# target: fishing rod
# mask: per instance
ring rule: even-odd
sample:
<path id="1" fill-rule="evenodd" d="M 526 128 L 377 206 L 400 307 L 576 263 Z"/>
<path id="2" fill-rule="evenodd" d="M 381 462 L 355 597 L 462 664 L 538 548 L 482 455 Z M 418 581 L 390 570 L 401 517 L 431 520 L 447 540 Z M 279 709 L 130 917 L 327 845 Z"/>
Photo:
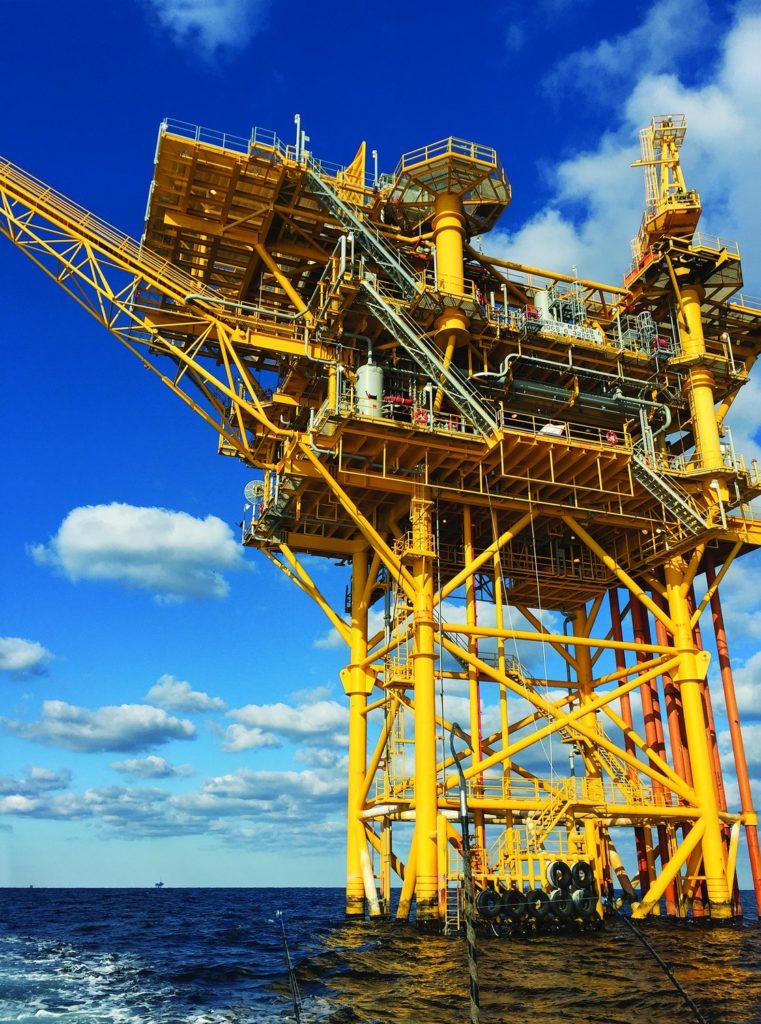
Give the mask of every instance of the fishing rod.
<path id="1" fill-rule="evenodd" d="M 303 1007 L 302 999 L 298 984 L 295 967 L 290 954 L 284 922 L 283 912 L 277 909 L 276 916 L 280 923 L 284 950 L 286 958 L 289 982 L 296 1024 L 301 1024 Z"/>
<path id="2" fill-rule="evenodd" d="M 470 984 L 469 990 L 470 1000 L 470 1024 L 480 1024 L 480 997 L 477 964 L 477 953 L 474 922 L 475 918 L 474 892 L 473 887 L 468 819 L 466 780 L 459 756 L 455 750 L 454 741 L 456 731 L 462 732 L 458 724 L 453 722 L 450 731 L 450 748 L 459 778 L 459 813 L 462 839 L 465 891 L 465 928 Z"/>
<path id="3" fill-rule="evenodd" d="M 633 923 L 627 916 L 621 913 L 611 900 L 604 900 L 606 904 L 613 912 L 634 934 L 650 953 L 675 987 L 694 1014 L 699 1024 L 710 1024 L 704 1016 L 668 966 L 645 936 Z"/>

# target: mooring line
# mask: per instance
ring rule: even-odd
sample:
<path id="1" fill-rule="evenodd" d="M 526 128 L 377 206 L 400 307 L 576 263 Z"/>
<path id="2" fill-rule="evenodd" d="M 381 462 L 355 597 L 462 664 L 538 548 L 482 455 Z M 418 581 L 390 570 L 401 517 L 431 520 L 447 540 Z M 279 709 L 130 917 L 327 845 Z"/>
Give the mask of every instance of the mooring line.
<path id="1" fill-rule="evenodd" d="M 620 912 L 612 901 L 604 900 L 607 906 L 634 934 L 651 954 L 661 968 L 671 981 L 695 1016 L 699 1024 L 710 1024 L 703 1014 L 675 976 L 672 971 L 645 936 L 633 923 L 630 918 Z"/>
<path id="2" fill-rule="evenodd" d="M 468 823 L 468 816 L 466 782 L 459 756 L 455 750 L 454 741 L 456 731 L 462 732 L 458 724 L 453 721 L 450 732 L 450 747 L 459 777 L 459 811 L 462 839 L 465 891 L 465 933 L 468 959 L 469 979 L 470 1024 L 480 1024 L 480 998 L 477 963 L 477 954 L 475 930 L 475 908 Z"/>

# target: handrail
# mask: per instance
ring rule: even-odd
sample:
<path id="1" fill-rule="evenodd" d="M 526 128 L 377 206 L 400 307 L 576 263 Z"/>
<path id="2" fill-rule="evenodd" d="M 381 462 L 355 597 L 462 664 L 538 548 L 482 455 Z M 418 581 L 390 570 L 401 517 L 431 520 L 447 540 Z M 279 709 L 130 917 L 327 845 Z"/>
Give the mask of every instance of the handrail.
<path id="1" fill-rule="evenodd" d="M 0 158 L 0 185 L 12 198 L 23 203 L 33 211 L 46 215 L 52 212 L 54 222 L 65 227 L 72 227 L 93 242 L 104 252 L 114 257 L 129 271 L 145 277 L 146 268 L 165 293 L 169 282 L 172 286 L 172 298 L 183 304 L 187 295 L 192 292 L 216 298 L 216 292 L 206 288 L 198 281 L 129 236 L 7 160 Z"/>
<path id="2" fill-rule="evenodd" d="M 394 172 L 394 177 L 399 177 L 407 168 L 426 161 L 438 156 L 453 154 L 493 165 L 496 169 L 499 165 L 499 160 L 495 149 L 455 137 L 449 137 L 408 152 L 402 155 Z"/>

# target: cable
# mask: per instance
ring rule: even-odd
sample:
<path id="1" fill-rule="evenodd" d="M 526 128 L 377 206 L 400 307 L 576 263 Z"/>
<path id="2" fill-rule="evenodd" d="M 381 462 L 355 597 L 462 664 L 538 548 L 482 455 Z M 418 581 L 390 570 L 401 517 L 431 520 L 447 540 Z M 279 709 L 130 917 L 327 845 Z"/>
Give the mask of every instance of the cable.
<path id="1" fill-rule="evenodd" d="M 439 670 L 439 695 L 441 726 L 441 754 L 442 774 L 444 774 L 445 756 L 445 742 L 444 687 L 442 609 L 442 599 L 438 600 L 436 612 L 438 623 Z M 441 541 L 439 511 L 439 499 L 437 495 L 435 504 L 436 514 L 436 592 L 441 595 L 441 561 L 440 557 Z"/>
<path id="2" fill-rule="evenodd" d="M 454 745 L 455 732 L 462 732 L 459 725 L 453 721 L 450 732 L 450 747 L 459 777 L 459 811 L 462 839 L 465 892 L 465 928 L 469 973 L 469 990 L 470 1024 L 480 1024 L 480 996 L 477 965 L 477 951 L 475 935 L 475 908 L 468 823 L 467 790 L 464 771 Z"/>
<path id="3" fill-rule="evenodd" d="M 694 1014 L 699 1024 L 710 1024 L 677 979 L 670 968 L 660 956 L 644 935 L 632 922 L 630 918 L 620 912 L 611 901 L 603 898 L 605 904 L 634 934 L 650 953 L 675 987 Z"/>
<path id="4" fill-rule="evenodd" d="M 537 550 L 534 519 L 532 514 L 531 521 L 532 549 L 534 562 L 537 605 L 539 612 L 539 620 L 544 632 L 543 610 L 537 558 Z M 542 636 L 541 645 L 543 659 L 544 689 L 543 695 L 546 702 L 550 703 L 548 680 L 548 671 L 545 639 Z M 555 780 L 553 744 L 553 734 L 549 735 L 549 756 L 544 748 L 544 741 L 540 739 L 540 745 L 547 758 L 550 769 L 550 780 L 553 784 Z M 528 507 L 531 508 L 531 502 Z"/>

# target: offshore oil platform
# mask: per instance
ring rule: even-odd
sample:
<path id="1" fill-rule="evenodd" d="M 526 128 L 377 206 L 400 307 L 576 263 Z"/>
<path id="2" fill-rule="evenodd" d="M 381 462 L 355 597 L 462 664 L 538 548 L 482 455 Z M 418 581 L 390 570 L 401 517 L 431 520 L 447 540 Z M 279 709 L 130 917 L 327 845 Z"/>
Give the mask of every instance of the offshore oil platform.
<path id="1" fill-rule="evenodd" d="M 244 139 L 166 120 L 160 129 L 143 240 L 136 242 L 5 160 L 0 162 L 0 230 L 218 433 L 219 450 L 258 471 L 247 488 L 243 543 L 261 552 L 322 609 L 349 651 L 341 679 L 349 707 L 346 909 L 348 915 L 390 914 L 393 879 L 402 884 L 396 915 L 449 931 L 460 927 L 466 867 L 483 921 L 549 925 L 597 920 L 615 885 L 629 898 L 635 919 L 657 914 L 723 920 L 740 915 L 735 865 L 744 831 L 757 903 L 761 909 L 761 858 L 719 592 L 732 561 L 761 545 L 761 522 L 751 510 L 761 477 L 734 447 L 726 418 L 761 349 L 761 302 L 745 298 L 737 244 L 697 232 L 701 200 L 685 183 L 679 160 L 686 127 L 682 116 L 658 116 L 640 133 L 647 202 L 629 270 L 620 287 L 489 257 L 470 241 L 489 232 L 511 201 L 509 181 L 494 149 L 452 137 L 403 155 L 392 174 L 381 174 L 363 144 L 347 167 L 316 160 L 296 116 L 295 143 L 258 129 Z M 352 567 L 345 607 L 331 607 L 303 556 L 323 558 Z M 728 811 L 713 710 L 719 698 L 727 711 L 741 811 Z M 712 618 L 719 668 L 711 684 L 700 631 Z M 467 866 L 458 813 L 459 772 L 464 778 L 470 837 Z"/>

